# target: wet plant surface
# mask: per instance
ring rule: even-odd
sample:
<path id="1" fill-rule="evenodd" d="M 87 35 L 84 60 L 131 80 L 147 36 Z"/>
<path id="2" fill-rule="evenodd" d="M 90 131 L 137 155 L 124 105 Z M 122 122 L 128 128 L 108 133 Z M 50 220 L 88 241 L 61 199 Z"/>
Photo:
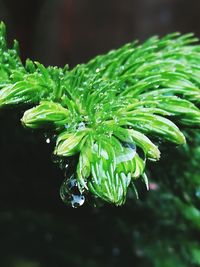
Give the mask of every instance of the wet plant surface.
<path id="1" fill-rule="evenodd" d="M 199 46 L 187 45 L 197 40 L 190 35 L 179 37 L 175 34 L 161 40 L 154 38 L 136 49 L 135 44 L 129 44 L 117 51 L 91 61 L 86 65 L 81 65 L 71 71 L 67 69 L 51 68 L 46 69 L 43 65 L 28 60 L 24 69 L 16 56 L 16 42 L 13 50 L 5 50 L 4 39 L 0 39 L 3 49 L 1 76 L 0 105 L 6 107 L 0 114 L 2 123 L 0 140 L 1 150 L 1 167 L 0 260 L 0 266 L 12 267 L 113 266 L 133 266 L 172 267 L 200 266 L 199 233 L 200 224 L 199 199 L 199 181 L 200 139 L 198 130 L 187 130 L 188 126 L 199 127 L 199 72 L 197 65 L 199 54 Z M 26 107 L 22 110 L 17 108 L 9 111 L 7 107 L 24 103 Z M 24 130 L 19 123 L 21 116 L 23 125 L 34 130 L 39 128 L 39 133 Z M 160 164 L 152 164 L 148 160 L 155 161 L 159 159 L 162 151 Z M 185 145 L 176 147 L 168 142 Z M 172 118 L 182 131 L 169 120 Z M 163 54 L 159 52 L 164 46 L 166 50 Z M 149 60 L 148 64 L 143 61 L 145 57 Z M 125 206 L 116 208 L 112 204 Z M 168 51 L 168 44 L 174 49 Z M 115 75 L 121 78 L 113 81 Z M 129 57 L 133 53 L 132 64 Z M 131 77 L 132 70 L 136 76 Z M 59 166 L 51 164 L 51 160 Z M 147 135 L 152 135 L 151 141 Z M 5 28 L 1 23 L 1 30 Z M 179 46 L 183 48 L 180 53 Z"/>
<path id="2" fill-rule="evenodd" d="M 6 112 L 8 120 L 1 130 L 1 158 L 1 182 L 0 193 L 1 197 L 0 232 L 1 236 L 0 245 L 0 260 L 1 266 L 12 267 L 24 266 L 29 267 L 95 266 L 100 267 L 132 266 L 132 262 L 139 267 L 153 266 L 166 267 L 177 266 L 198 266 L 199 217 L 190 211 L 185 218 L 184 210 L 191 205 L 199 210 L 199 199 L 197 194 L 199 186 L 199 135 L 190 133 L 191 139 L 190 148 L 168 146 L 162 147 L 163 156 L 160 163 L 148 165 L 149 186 L 151 190 L 147 192 L 142 182 L 136 184 L 141 199 L 137 200 L 131 190 L 126 205 L 120 208 L 115 208 L 98 202 L 98 208 L 94 208 L 93 203 L 88 200 L 79 208 L 73 209 L 61 201 L 58 192 L 64 178 L 63 171 L 50 161 L 52 149 L 50 144 L 45 143 L 43 135 L 32 133 L 27 135 L 27 130 L 22 129 L 19 122 L 20 112 Z M 5 114 L 1 112 L 0 116 L 1 120 Z M 23 170 L 20 168 L 23 162 Z"/>
<path id="3" fill-rule="evenodd" d="M 13 48 L 9 48 L 6 41 L 6 28 L 3 21 L 0 25 L 0 109 L 21 107 L 23 111 L 21 122 L 24 127 L 44 133 L 46 144 L 54 144 L 53 155 L 53 161 L 58 164 L 60 168 L 65 169 L 65 180 L 61 187 L 60 194 L 63 201 L 70 204 L 75 208 L 82 205 L 85 201 L 85 194 L 92 198 L 101 200 L 117 206 L 123 205 L 126 201 L 129 188 L 132 187 L 138 196 L 135 180 L 142 177 L 148 191 L 149 187 L 146 165 L 148 161 L 158 161 L 160 157 L 160 146 L 165 142 L 181 145 L 186 144 L 186 137 L 181 130 L 185 127 L 199 127 L 200 121 L 200 111 L 198 107 L 200 102 L 199 77 L 199 65 L 200 49 L 197 38 L 192 34 L 181 35 L 175 32 L 167 35 L 160 39 L 156 35 L 138 46 L 137 41 L 123 45 L 122 47 L 94 58 L 85 64 L 80 64 L 70 70 L 67 65 L 63 68 L 42 65 L 29 59 L 23 64 L 19 55 L 19 44 L 14 40 Z M 70 182 L 75 179 L 74 186 L 70 190 Z"/>

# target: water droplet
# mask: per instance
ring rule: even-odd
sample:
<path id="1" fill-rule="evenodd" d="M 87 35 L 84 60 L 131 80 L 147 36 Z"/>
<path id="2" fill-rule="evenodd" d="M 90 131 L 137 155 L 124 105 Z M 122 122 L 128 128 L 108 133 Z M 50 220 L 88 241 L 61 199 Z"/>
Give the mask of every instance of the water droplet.
<path id="1" fill-rule="evenodd" d="M 118 163 L 127 161 L 133 159 L 136 154 L 136 145 L 134 143 L 122 142 L 122 146 L 124 147 L 124 150 L 117 156 L 116 161 Z"/>
<path id="2" fill-rule="evenodd" d="M 52 159 L 53 163 L 58 164 L 59 168 L 63 170 L 64 169 L 66 170 L 69 166 L 69 161 L 65 158 L 60 157 L 54 154 L 52 154 Z"/>
<path id="3" fill-rule="evenodd" d="M 199 200 L 200 198 L 200 187 L 198 187 L 195 193 L 196 196 Z"/>
<path id="4" fill-rule="evenodd" d="M 77 181 L 74 177 L 74 175 L 72 175 L 71 178 L 67 179 L 66 178 L 61 186 L 60 191 L 60 195 L 62 200 L 65 204 L 70 205 L 74 208 L 76 208 L 83 205 L 85 201 L 85 197 L 81 194 L 77 185 Z"/>
<path id="5" fill-rule="evenodd" d="M 125 68 L 123 64 L 119 69 L 121 71 L 123 71 Z"/>
<path id="6" fill-rule="evenodd" d="M 96 121 L 99 125 L 102 121 L 101 118 L 97 118 Z"/>
<path id="7" fill-rule="evenodd" d="M 64 127 L 66 129 L 70 128 L 69 127 L 69 124 L 65 124 Z"/>
<path id="8" fill-rule="evenodd" d="M 46 143 L 49 144 L 52 142 L 55 142 L 57 135 L 55 134 L 53 134 L 50 132 L 46 133 L 44 135 Z"/>
<path id="9" fill-rule="evenodd" d="M 98 151 L 98 144 L 96 143 L 94 143 L 92 147 L 93 150 L 96 154 Z"/>
<path id="10" fill-rule="evenodd" d="M 66 171 L 68 169 L 69 165 L 67 162 L 64 167 Z"/>
<path id="11" fill-rule="evenodd" d="M 85 197 L 82 195 L 76 195 L 72 194 L 71 199 L 71 204 L 73 208 L 76 208 L 83 205 L 85 201 Z"/>
<path id="12" fill-rule="evenodd" d="M 109 157 L 107 151 L 103 149 L 101 149 L 100 154 L 101 156 L 107 160 L 109 159 Z"/>
<path id="13" fill-rule="evenodd" d="M 78 187 L 77 185 L 77 181 L 72 174 L 71 178 L 67 179 L 65 184 L 66 184 L 67 189 L 69 193 L 79 193 Z"/>
<path id="14" fill-rule="evenodd" d="M 85 124 L 86 123 L 82 122 L 78 124 L 77 130 L 81 130 L 85 129 Z"/>
<path id="15" fill-rule="evenodd" d="M 50 138 L 47 138 L 46 141 L 47 145 L 48 144 L 51 142 Z"/>
<path id="16" fill-rule="evenodd" d="M 136 150 L 136 145 L 133 143 L 124 142 L 122 145 L 123 145 L 123 147 L 129 148 L 133 150 Z"/>
<path id="17" fill-rule="evenodd" d="M 113 118 L 115 122 L 115 124 L 118 124 L 119 122 L 119 118 L 117 116 L 113 116 Z"/>

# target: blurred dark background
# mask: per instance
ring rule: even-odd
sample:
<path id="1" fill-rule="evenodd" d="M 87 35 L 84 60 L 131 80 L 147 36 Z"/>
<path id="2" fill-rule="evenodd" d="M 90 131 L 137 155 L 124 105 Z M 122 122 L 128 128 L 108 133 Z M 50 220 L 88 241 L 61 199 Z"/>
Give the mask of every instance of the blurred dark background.
<path id="1" fill-rule="evenodd" d="M 188 32 L 193 32 L 198 36 L 200 33 L 199 20 L 200 2 L 196 0 L 185 1 L 181 0 L 126 0 L 122 1 L 118 0 L 112 0 L 108 1 L 104 0 L 99 1 L 91 0 L 39 0 L 31 1 L 21 0 L 17 1 L 9 0 L 0 0 L 0 18 L 6 22 L 9 33 L 9 40 L 15 38 L 19 40 L 23 59 L 28 57 L 41 61 L 46 64 L 57 65 L 61 66 L 68 63 L 72 66 L 78 63 L 86 61 L 97 54 L 106 52 L 110 49 L 118 47 L 127 42 L 137 39 L 143 41 L 148 37 L 156 34 L 163 35 L 170 32 L 179 31 L 183 33 Z"/>
<path id="2" fill-rule="evenodd" d="M 33 133 L 22 128 L 19 120 L 22 114 L 18 112 L 1 111 L 0 116 L 1 123 L 0 140 L 0 248 L 0 267 L 69 267 L 77 266 L 86 267 L 143 266 L 160 266 L 164 267 L 179 266 L 199 266 L 185 258 L 186 252 L 182 251 L 181 244 L 184 238 L 188 240 L 194 237 L 197 233 L 192 230 L 188 233 L 184 232 L 184 225 L 178 212 L 172 208 L 169 198 L 161 201 L 163 190 L 147 193 L 143 192 L 140 200 L 130 198 L 125 206 L 120 208 L 109 207 L 95 208 L 88 204 L 78 209 L 73 209 L 64 205 L 59 196 L 59 187 L 63 180 L 63 174 L 56 165 L 52 164 L 51 157 L 54 145 L 45 143 L 45 139 L 39 134 Z M 161 36 L 170 32 L 179 31 L 183 33 L 193 32 L 200 37 L 200 0 L 194 0 L 100 0 L 37 0 L 33 1 L 21 0 L 0 0 L 0 19 L 7 24 L 8 40 L 10 45 L 15 38 L 19 41 L 22 59 L 30 58 L 46 65 L 54 65 L 63 66 L 67 63 L 72 67 L 79 63 L 85 62 L 96 55 L 118 47 L 137 38 L 142 41 L 151 36 L 157 34 Z M 174 173 L 170 173 L 170 163 L 166 167 L 166 161 L 171 157 L 176 158 L 184 154 L 184 163 L 188 160 L 184 153 L 170 148 L 167 152 L 167 156 L 161 160 L 168 188 L 171 188 L 171 194 L 179 194 L 176 187 L 173 187 L 171 181 L 174 177 Z M 163 171 L 154 171 L 159 164 L 150 165 L 152 181 L 158 181 L 164 177 Z M 179 222 L 181 229 L 174 228 Z M 163 264 L 158 259 L 167 259 Z M 185 164 L 179 174 L 186 169 Z M 169 193 L 164 186 L 164 194 Z M 178 243 L 173 244 L 176 238 Z"/>

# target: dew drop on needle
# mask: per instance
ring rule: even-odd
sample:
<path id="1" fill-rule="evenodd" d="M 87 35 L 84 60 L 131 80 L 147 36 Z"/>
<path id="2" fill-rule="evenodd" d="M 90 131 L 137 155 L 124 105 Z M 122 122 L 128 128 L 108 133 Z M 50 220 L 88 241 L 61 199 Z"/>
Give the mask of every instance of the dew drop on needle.
<path id="1" fill-rule="evenodd" d="M 72 194 L 71 199 L 71 204 L 73 208 L 76 208 L 83 205 L 85 201 L 85 197 L 82 195 L 76 195 Z"/>
<path id="2" fill-rule="evenodd" d="M 74 207 L 72 208 L 76 208 L 83 205 L 85 201 L 85 197 L 80 192 L 77 184 L 77 180 L 73 177 L 75 176 L 73 175 L 69 178 L 64 180 L 63 184 L 61 185 L 60 192 L 60 196 L 64 203 L 68 205 Z"/>
<path id="3" fill-rule="evenodd" d="M 49 137 L 48 139 L 47 137 L 46 142 L 48 144 L 51 142 Z"/>

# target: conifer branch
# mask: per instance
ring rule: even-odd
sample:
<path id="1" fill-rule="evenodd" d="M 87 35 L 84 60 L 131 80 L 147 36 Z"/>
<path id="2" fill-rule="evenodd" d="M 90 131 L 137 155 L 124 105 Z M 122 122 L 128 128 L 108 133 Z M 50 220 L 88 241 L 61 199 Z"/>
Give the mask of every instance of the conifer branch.
<path id="1" fill-rule="evenodd" d="M 43 129 L 44 133 L 50 133 L 57 138 L 54 153 L 61 161 L 66 163 L 68 157 L 77 159 L 74 169 L 74 175 L 66 180 L 61 187 L 61 196 L 64 202 L 71 202 L 74 207 L 83 204 L 86 195 L 90 194 L 116 205 L 121 205 L 125 202 L 128 189 L 138 177 L 142 177 L 148 186 L 147 177 L 145 173 L 146 160 L 158 161 L 160 157 L 158 142 L 165 141 L 180 145 L 185 143 L 185 137 L 179 128 L 192 127 L 200 127 L 200 111 L 198 107 L 200 102 L 200 46 L 193 34 L 182 35 L 175 33 L 168 35 L 161 39 L 154 37 L 139 45 L 135 42 L 127 44 L 116 50 L 112 50 L 108 54 L 98 56 L 85 64 L 77 65 L 74 69 L 51 67 L 45 67 L 41 64 L 28 59 L 23 66 L 18 54 L 18 45 L 15 41 L 13 48 L 9 49 L 6 44 L 5 25 L 1 22 L 0 27 L 0 109 L 18 106 L 32 106 L 32 108 L 26 111 L 21 120 L 25 127 L 33 129 Z M 80 193 L 77 193 L 77 187 Z"/>

